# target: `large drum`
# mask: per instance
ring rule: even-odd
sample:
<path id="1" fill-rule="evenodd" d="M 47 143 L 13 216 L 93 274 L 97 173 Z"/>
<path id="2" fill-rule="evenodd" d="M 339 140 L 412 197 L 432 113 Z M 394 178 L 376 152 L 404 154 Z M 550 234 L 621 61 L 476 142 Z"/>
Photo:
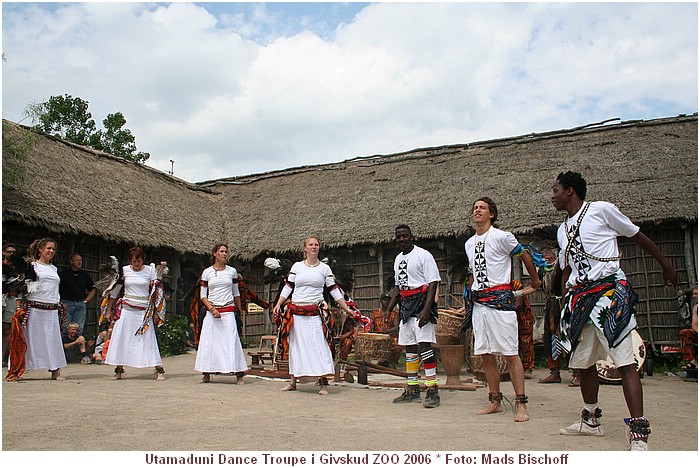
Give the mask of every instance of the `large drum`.
<path id="1" fill-rule="evenodd" d="M 472 355 L 471 359 L 472 369 L 475 377 L 482 382 L 487 382 L 482 355 Z M 510 376 L 507 366 L 507 362 L 504 357 L 500 355 L 496 355 L 497 368 L 500 374 L 500 381 L 510 381 Z"/>
<path id="2" fill-rule="evenodd" d="M 446 375 L 446 385 L 461 385 L 460 371 L 465 361 L 465 346 L 457 344 L 459 345 L 433 345 L 433 347 L 438 349 L 440 358 L 442 362 L 444 371 Z"/>
<path id="3" fill-rule="evenodd" d="M 374 364 L 378 364 L 390 361 L 391 355 L 391 346 L 393 341 L 391 336 L 387 334 L 375 333 L 363 333 L 361 332 L 357 334 L 355 353 L 355 360 L 367 362 Z"/>
<path id="4" fill-rule="evenodd" d="M 436 343 L 439 345 L 455 345 L 460 343 L 462 325 L 465 317 L 450 310 L 440 309 L 438 311 L 438 320 L 435 328 L 436 338 Z"/>
<path id="5" fill-rule="evenodd" d="M 595 363 L 600 382 L 611 384 L 620 384 L 622 381 L 621 377 L 612 359 L 608 355 L 606 360 L 600 360 Z M 642 370 L 646 357 L 646 348 L 642 338 L 635 329 L 631 333 L 636 368 L 638 372 Z"/>

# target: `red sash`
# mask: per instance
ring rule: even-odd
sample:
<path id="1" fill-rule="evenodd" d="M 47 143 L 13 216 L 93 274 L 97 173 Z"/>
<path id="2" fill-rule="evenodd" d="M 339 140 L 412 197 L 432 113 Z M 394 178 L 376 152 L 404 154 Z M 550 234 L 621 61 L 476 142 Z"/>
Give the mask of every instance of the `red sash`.
<path id="1" fill-rule="evenodd" d="M 422 287 L 414 289 L 400 290 L 400 294 L 402 299 L 418 294 L 423 294 L 427 292 L 428 285 L 423 285 Z"/>

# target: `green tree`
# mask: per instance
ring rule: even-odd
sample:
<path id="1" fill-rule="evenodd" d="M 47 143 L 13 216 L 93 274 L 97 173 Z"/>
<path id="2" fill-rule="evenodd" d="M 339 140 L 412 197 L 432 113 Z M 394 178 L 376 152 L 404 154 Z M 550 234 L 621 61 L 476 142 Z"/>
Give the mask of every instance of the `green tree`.
<path id="1" fill-rule="evenodd" d="M 123 128 L 126 123 L 126 120 L 120 111 L 114 114 L 110 114 L 103 121 L 104 130 L 99 130 L 92 136 L 90 146 L 110 154 L 129 160 L 140 163 L 144 162 L 150 157 L 149 153 L 142 152 L 138 151 L 135 142 L 135 138 L 129 129 Z"/>
<path id="2" fill-rule="evenodd" d="M 88 110 L 88 102 L 76 97 L 67 94 L 63 96 L 51 96 L 48 101 L 30 104 L 25 112 L 36 123 L 35 128 L 51 135 L 85 146 L 90 146 L 90 139 L 97 129 L 91 114 Z"/>
<path id="3" fill-rule="evenodd" d="M 35 125 L 35 129 L 83 146 L 88 146 L 96 149 L 134 162 L 143 163 L 150 157 L 149 153 L 138 151 L 135 142 L 135 138 L 129 129 L 123 128 L 126 123 L 126 119 L 121 112 L 110 114 L 103 121 L 104 130 L 97 130 L 96 125 L 88 108 L 89 102 L 67 94 L 62 96 L 51 96 L 48 101 L 29 104 L 25 110 L 25 115 L 31 118 Z"/>

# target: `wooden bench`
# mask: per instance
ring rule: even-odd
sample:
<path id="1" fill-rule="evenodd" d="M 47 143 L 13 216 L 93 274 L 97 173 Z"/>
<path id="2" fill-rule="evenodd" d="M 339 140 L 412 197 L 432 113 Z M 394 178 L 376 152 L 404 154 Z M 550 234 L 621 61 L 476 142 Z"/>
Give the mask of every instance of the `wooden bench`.
<path id="1" fill-rule="evenodd" d="M 275 352 L 277 335 L 263 335 L 260 340 L 258 351 L 250 351 L 247 353 L 251 358 L 251 367 L 260 369 L 267 359 L 271 364 L 273 361 Z"/>

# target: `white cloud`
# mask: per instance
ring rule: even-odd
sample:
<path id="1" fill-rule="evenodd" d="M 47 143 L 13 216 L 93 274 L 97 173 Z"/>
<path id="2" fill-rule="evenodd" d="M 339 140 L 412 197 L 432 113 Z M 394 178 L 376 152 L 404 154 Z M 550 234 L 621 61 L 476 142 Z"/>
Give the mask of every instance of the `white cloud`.
<path id="1" fill-rule="evenodd" d="M 628 119 L 661 117 L 697 111 L 697 5 L 690 3 L 549 4 L 379 3 L 365 6 L 351 22 L 340 24 L 334 35 L 329 33 L 334 16 L 324 19 L 305 11 L 295 20 L 266 5 L 218 6 L 217 11 L 186 3 L 168 4 L 64 4 L 50 9 L 28 5 L 3 10 L 3 117 L 18 121 L 26 104 L 66 93 L 86 99 L 98 123 L 110 112 L 123 112 L 140 150 L 152 153 L 149 164 L 167 172 L 174 158 L 176 176 L 196 181 L 346 159 L 361 155 L 404 151 L 417 147 L 459 143 L 571 127 L 613 117 Z"/>

